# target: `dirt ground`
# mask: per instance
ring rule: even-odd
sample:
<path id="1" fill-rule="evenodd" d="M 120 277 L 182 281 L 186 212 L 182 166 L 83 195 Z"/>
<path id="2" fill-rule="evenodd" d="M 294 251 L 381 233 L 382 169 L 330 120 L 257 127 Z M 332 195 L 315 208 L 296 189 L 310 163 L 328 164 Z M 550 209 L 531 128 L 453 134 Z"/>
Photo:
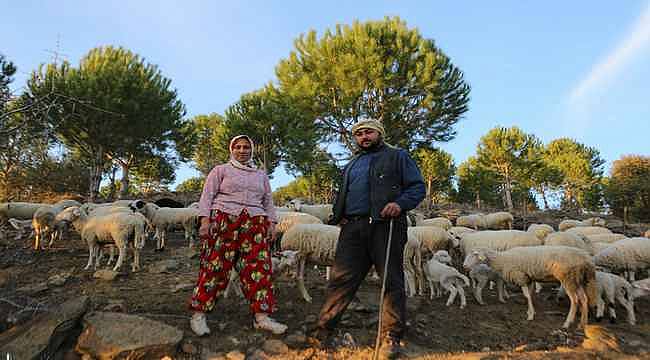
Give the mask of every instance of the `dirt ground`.
<path id="1" fill-rule="evenodd" d="M 187 244 L 175 233 L 164 252 L 154 252 L 149 243 L 141 256 L 143 270 L 135 273 L 130 272 L 130 258 L 123 266 L 121 275 L 111 282 L 94 279 L 93 272 L 82 270 L 87 261 L 87 250 L 76 236 L 52 249 L 37 253 L 25 247 L 23 242 L 5 241 L 1 246 L 0 273 L 5 279 L 5 286 L 0 285 L 0 333 L 13 325 L 8 319 L 20 324 L 68 299 L 83 295 L 91 296 L 91 309 L 102 310 L 110 300 L 124 300 L 127 313 L 140 315 L 175 326 L 184 331 L 185 341 L 194 345 L 198 352 L 193 356 L 181 353 L 178 358 L 205 358 L 206 354 L 224 354 L 233 350 L 249 354 L 260 348 L 266 339 L 276 338 L 289 343 L 291 351 L 280 358 L 366 358 L 370 357 L 376 331 L 379 288 L 378 282 L 366 281 L 358 295 L 368 311 L 347 311 L 340 327 L 341 333 L 349 332 L 358 346 L 332 354 L 314 350 L 305 343 L 294 345 L 286 341 L 286 336 L 274 336 L 253 330 L 248 307 L 244 301 L 236 297 L 221 300 L 208 318 L 213 331 L 210 336 L 201 338 L 194 336 L 189 328 L 187 303 L 192 288 L 172 292 L 177 285 L 194 283 L 198 268 L 198 258 L 189 259 L 183 254 Z M 617 336 L 622 353 L 610 355 L 582 350 L 583 332 L 573 329 L 562 331 L 560 327 L 568 310 L 568 303 L 556 304 L 551 287 L 546 287 L 536 298 L 536 320 L 526 322 L 526 302 L 520 291 L 512 289 L 513 296 L 506 305 L 497 302 L 495 292 L 488 291 L 483 295 L 488 305 L 480 306 L 468 293 L 467 308 L 460 310 L 457 302 L 449 308 L 444 305 L 446 298 L 432 299 L 417 297 L 408 299 L 408 332 L 404 340 L 407 356 L 414 358 L 438 358 L 460 356 L 467 358 L 616 358 L 627 354 L 635 358 L 650 358 L 650 300 L 642 299 L 636 302 L 637 326 L 626 324 L 624 308 L 617 307 L 618 322 L 612 325 L 605 319 L 601 324 Z M 326 283 L 323 270 L 309 267 L 307 286 L 315 301 L 309 304 L 300 299 L 292 278 L 280 276 L 276 281 L 279 311 L 273 316 L 290 326 L 287 334 L 303 333 L 313 323 L 324 298 Z M 16 289 L 44 281 L 51 276 L 67 272 L 73 273 L 65 285 L 46 289 L 36 293 L 25 293 Z M 169 258 L 178 260 L 180 267 L 171 273 L 156 274 L 148 271 L 150 265 Z M 58 358 L 72 359 L 79 358 L 73 351 L 74 339 L 70 339 Z"/>

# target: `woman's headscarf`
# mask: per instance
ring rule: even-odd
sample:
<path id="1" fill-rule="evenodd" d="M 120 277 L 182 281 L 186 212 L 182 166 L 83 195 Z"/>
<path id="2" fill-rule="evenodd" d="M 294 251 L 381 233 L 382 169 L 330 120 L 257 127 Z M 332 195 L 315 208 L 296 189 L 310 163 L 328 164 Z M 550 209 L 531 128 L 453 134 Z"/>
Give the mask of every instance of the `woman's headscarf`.
<path id="1" fill-rule="evenodd" d="M 237 135 L 231 139 L 229 145 L 230 159 L 230 163 L 236 168 L 249 171 L 256 171 L 257 167 L 253 159 L 254 151 L 254 144 L 252 140 L 249 136 L 245 135 Z M 236 141 L 243 138 L 246 139 L 250 143 L 251 149 L 251 155 L 249 160 L 245 163 L 241 163 L 235 159 L 232 150 L 234 145 Z"/>

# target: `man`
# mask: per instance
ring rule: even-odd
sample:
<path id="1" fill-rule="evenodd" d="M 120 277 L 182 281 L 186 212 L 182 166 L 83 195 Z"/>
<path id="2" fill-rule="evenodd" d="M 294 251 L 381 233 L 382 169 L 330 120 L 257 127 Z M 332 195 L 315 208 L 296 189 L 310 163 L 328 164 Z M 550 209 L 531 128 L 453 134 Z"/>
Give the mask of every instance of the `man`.
<path id="1" fill-rule="evenodd" d="M 372 265 L 383 279 L 390 222 L 393 219 L 393 230 L 387 274 L 386 291 L 383 304 L 382 353 L 389 358 L 397 357 L 401 352 L 400 342 L 405 330 L 405 314 L 406 310 L 403 265 L 403 251 L 407 238 L 406 212 L 416 207 L 425 197 L 425 186 L 420 172 L 415 163 L 405 151 L 384 143 L 383 139 L 385 132 L 381 122 L 369 118 L 353 125 L 352 132 L 358 146 L 358 154 L 345 166 L 341 187 L 334 205 L 329 224 L 342 226 L 331 273 L 326 301 L 320 311 L 319 320 L 313 335 L 318 340 L 330 339 L 334 329 Z"/>

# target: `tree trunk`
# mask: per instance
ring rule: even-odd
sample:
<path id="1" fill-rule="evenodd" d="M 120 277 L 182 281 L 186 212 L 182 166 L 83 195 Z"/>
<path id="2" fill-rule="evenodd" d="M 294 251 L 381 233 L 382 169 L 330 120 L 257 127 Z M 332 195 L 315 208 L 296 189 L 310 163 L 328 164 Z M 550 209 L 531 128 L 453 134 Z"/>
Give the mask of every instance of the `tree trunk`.
<path id="1" fill-rule="evenodd" d="M 96 199 L 98 194 L 102 176 L 103 164 L 103 147 L 100 146 L 95 153 L 92 162 L 90 170 L 89 196 L 89 202 L 94 202 Z"/>
<path id="2" fill-rule="evenodd" d="M 109 199 L 112 201 L 116 200 L 115 199 L 116 191 L 116 187 L 115 180 L 117 168 L 116 167 L 112 167 L 110 178 L 110 182 L 109 187 L 110 190 L 109 195 Z"/>
<path id="3" fill-rule="evenodd" d="M 476 194 L 476 205 L 479 210 L 481 209 L 481 202 L 480 193 L 477 189 Z"/>
<path id="4" fill-rule="evenodd" d="M 431 194 L 432 182 L 432 178 L 428 178 L 430 179 L 427 179 L 427 188 L 426 192 L 427 206 L 427 210 L 431 210 L 431 205 L 432 201 Z"/>
<path id="5" fill-rule="evenodd" d="M 546 190 L 542 187 L 541 186 L 539 190 L 543 200 L 544 206 L 544 210 L 548 210 L 549 208 L 547 197 L 545 191 Z"/>
<path id="6" fill-rule="evenodd" d="M 128 196 L 128 191 L 130 183 L 129 182 L 129 173 L 130 167 L 128 163 L 120 162 L 120 163 L 122 170 L 121 186 L 120 193 L 120 199 L 126 199 Z"/>
<path id="7" fill-rule="evenodd" d="M 506 205 L 508 209 L 511 213 L 514 207 L 512 200 L 511 191 L 512 186 L 510 178 L 506 175 L 504 187 L 505 187 L 505 195 Z"/>

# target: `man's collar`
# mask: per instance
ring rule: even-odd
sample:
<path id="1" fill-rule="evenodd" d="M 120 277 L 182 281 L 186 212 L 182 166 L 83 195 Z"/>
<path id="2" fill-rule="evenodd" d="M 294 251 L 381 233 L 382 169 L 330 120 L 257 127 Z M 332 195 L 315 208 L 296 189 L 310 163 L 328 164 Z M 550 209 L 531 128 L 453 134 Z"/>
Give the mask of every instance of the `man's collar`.
<path id="1" fill-rule="evenodd" d="M 358 147 L 357 155 L 358 154 L 359 155 L 373 153 L 377 152 L 381 150 L 386 146 L 382 139 L 382 141 L 377 144 L 368 148 L 364 148 Z"/>

